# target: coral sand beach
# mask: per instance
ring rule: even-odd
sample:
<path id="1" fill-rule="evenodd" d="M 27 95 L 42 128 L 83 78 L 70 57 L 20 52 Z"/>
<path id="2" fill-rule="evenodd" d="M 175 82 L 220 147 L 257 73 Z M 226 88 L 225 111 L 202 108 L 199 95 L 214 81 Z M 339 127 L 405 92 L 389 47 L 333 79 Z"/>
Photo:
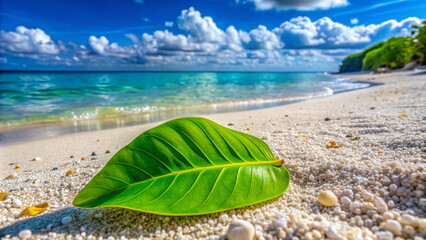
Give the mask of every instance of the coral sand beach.
<path id="1" fill-rule="evenodd" d="M 256 239 L 352 239 L 387 239 L 400 238 L 423 239 L 426 233 L 425 207 L 426 155 L 425 135 L 426 97 L 426 71 L 409 71 L 383 74 L 353 74 L 344 76 L 353 80 L 381 83 L 373 87 L 271 108 L 230 113 L 222 113 L 203 116 L 224 126 L 256 136 L 268 144 L 276 158 L 283 160 L 290 173 L 291 181 L 288 190 L 279 198 L 251 206 L 206 215 L 182 217 L 162 216 L 118 208 L 105 208 L 83 209 L 73 207 L 72 202 L 77 193 L 87 184 L 115 153 L 144 131 L 159 124 L 154 123 L 97 131 L 75 133 L 55 137 L 0 146 L 0 191 L 11 193 L 0 204 L 0 238 L 106 239 L 218 239 L 226 235 L 230 239 L 241 239 L 254 235 Z M 24 208 L 43 203 L 48 203 L 47 209 L 39 215 L 28 217 L 17 217 Z"/>
<path id="2" fill-rule="evenodd" d="M 332 239 L 337 240 L 421 240 L 426 238 L 426 0 L 211 0 L 207 1 L 179 0 L 86 1 L 0 0 L 0 240 L 30 239 L 123 240 L 127 239 L 286 240 Z"/>

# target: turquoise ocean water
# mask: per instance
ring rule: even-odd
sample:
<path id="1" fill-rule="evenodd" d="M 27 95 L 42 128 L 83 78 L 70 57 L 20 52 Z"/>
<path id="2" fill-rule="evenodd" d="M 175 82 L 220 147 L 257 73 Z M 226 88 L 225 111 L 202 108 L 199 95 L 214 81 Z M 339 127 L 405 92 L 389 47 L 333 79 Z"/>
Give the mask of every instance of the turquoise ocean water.
<path id="1" fill-rule="evenodd" d="M 317 73 L 245 73 L 183 72 L 102 72 L 2 72 L 0 76 L 0 142 L 9 142 L 13 139 L 25 138 L 25 135 L 43 135 L 46 127 L 61 129 L 56 135 L 71 132 L 94 130 L 132 125 L 168 119 L 181 116 L 245 110 L 275 106 L 306 99 L 325 96 L 344 91 L 368 87 L 368 83 L 350 81 L 340 77 Z M 38 132 L 33 131 L 40 128 Z"/>

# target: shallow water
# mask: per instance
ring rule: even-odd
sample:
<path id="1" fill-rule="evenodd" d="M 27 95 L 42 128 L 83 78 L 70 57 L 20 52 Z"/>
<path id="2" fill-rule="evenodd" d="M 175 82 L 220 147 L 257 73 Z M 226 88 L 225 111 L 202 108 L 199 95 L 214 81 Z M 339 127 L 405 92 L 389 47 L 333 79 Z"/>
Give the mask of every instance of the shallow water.
<path id="1" fill-rule="evenodd" d="M 246 73 L 238 72 L 234 73 L 194 72 L 50 72 L 43 73 L 11 72 L 0 74 L 0 104 L 1 108 L 0 119 L 0 142 L 3 143 L 18 139 L 32 138 L 41 134 L 46 137 L 47 126 L 51 135 L 59 135 L 64 133 L 104 129 L 158 121 L 188 115 L 238 111 L 275 106 L 312 98 L 330 95 L 339 92 L 368 87 L 368 83 L 351 81 L 330 75 L 313 73 Z M 55 123 L 54 125 L 35 125 L 46 122 Z M 39 127 L 40 131 L 33 132 Z M 49 129 L 53 127 L 57 130 Z"/>

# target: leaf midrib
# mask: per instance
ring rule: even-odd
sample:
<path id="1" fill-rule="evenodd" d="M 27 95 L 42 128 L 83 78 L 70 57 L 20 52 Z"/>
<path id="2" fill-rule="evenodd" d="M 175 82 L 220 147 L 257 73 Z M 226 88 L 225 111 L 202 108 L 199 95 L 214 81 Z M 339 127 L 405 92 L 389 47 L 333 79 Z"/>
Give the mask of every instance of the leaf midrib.
<path id="1" fill-rule="evenodd" d="M 208 170 L 220 168 L 233 167 L 251 166 L 262 165 L 273 165 L 278 167 L 283 165 L 284 161 L 285 160 L 274 160 L 272 161 L 261 161 L 249 162 L 233 163 L 222 165 L 216 165 L 205 167 L 200 167 L 194 168 L 178 171 L 174 171 L 170 173 L 156 177 L 152 177 L 148 179 L 141 181 L 133 183 L 131 183 L 125 186 L 118 188 L 112 190 L 93 197 L 81 202 L 75 203 L 76 205 L 84 203 L 96 198 L 103 196 L 110 193 L 114 191 L 116 191 L 130 187 L 134 185 L 140 184 L 147 181 L 154 181 L 157 179 L 166 177 L 174 175 L 178 175 L 183 173 L 187 173 L 191 172 Z M 107 175 L 103 175 L 100 177 L 110 177 Z"/>

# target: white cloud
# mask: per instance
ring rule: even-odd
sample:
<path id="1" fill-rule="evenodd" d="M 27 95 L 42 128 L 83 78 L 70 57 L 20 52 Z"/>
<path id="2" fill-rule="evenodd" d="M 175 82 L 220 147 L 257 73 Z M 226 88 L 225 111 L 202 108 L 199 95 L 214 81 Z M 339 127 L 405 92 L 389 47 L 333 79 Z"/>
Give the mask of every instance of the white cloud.
<path id="1" fill-rule="evenodd" d="M 15 32 L 10 32 L 0 31 L 0 50 L 10 52 L 16 53 L 35 54 L 57 54 L 61 51 L 56 44 L 52 41 L 50 36 L 46 34 L 43 30 L 37 28 L 35 29 L 29 29 L 22 26 L 17 27 Z"/>
<path id="2" fill-rule="evenodd" d="M 196 42 L 203 42 L 220 43 L 224 43 L 225 34 L 222 30 L 218 28 L 211 17 L 202 17 L 200 12 L 196 10 L 192 7 L 187 10 L 183 10 L 181 14 L 178 18 L 178 27 L 181 29 L 189 32 L 189 36 Z"/>
<path id="3" fill-rule="evenodd" d="M 283 23 L 277 29 L 276 27 L 273 31 L 282 38 L 281 39 L 285 44 L 286 48 L 334 48 L 338 47 L 343 48 L 363 48 L 367 44 L 376 43 L 387 39 L 392 36 L 408 36 L 410 33 L 411 25 L 421 23 L 420 19 L 414 17 L 406 19 L 400 22 L 393 20 L 391 20 L 378 24 L 363 25 L 351 27 L 346 26 L 337 22 L 333 22 L 330 18 L 324 17 L 313 22 L 307 17 L 297 17 Z"/>
<path id="4" fill-rule="evenodd" d="M 159 69 L 164 68 L 171 69 L 206 68 L 215 67 L 219 69 L 233 66 L 237 67 L 259 69 L 263 66 L 275 66 L 278 70 L 280 66 L 294 66 L 302 62 L 308 62 L 329 68 L 333 66 L 337 67 L 343 57 L 377 42 L 382 41 L 392 36 L 405 36 L 410 34 L 411 25 L 421 23 L 419 18 L 410 18 L 400 21 L 391 20 L 378 24 L 347 26 L 326 17 L 313 21 L 308 17 L 297 17 L 284 22 L 274 29 L 269 29 L 265 26 L 261 25 L 249 31 L 238 30 L 232 25 L 223 30 L 219 28 L 211 17 L 204 16 L 193 8 L 182 11 L 177 20 L 177 26 L 183 34 L 176 34 L 168 30 L 161 30 L 140 35 L 125 34 L 133 43 L 129 45 L 121 45 L 117 43 L 111 43 L 106 36 L 90 36 L 87 45 L 80 45 L 70 42 L 57 41 L 55 44 L 42 29 L 28 29 L 24 27 L 18 27 L 16 32 L 0 32 L 0 53 L 11 54 L 18 57 L 29 57 L 47 64 L 61 64 L 77 66 L 133 66 Z"/>
<path id="5" fill-rule="evenodd" d="M 359 20 L 356 18 L 350 20 L 351 24 L 355 25 L 359 23 Z"/>
<path id="6" fill-rule="evenodd" d="M 96 36 L 91 36 L 89 39 L 89 45 L 94 52 L 102 56 L 115 57 L 120 58 L 124 58 L 135 55 L 135 51 L 132 47 L 120 46 L 116 43 L 113 43 L 109 44 L 109 40 L 105 37 L 103 36 L 99 38 L 95 37 Z"/>
<path id="7" fill-rule="evenodd" d="M 350 3 L 346 0 L 248 0 L 254 2 L 256 9 L 261 10 L 268 10 L 272 9 L 281 10 L 289 10 L 291 9 L 308 11 L 313 10 L 320 9 L 324 10 L 332 8 L 341 7 L 348 5 Z"/>
<path id="8" fill-rule="evenodd" d="M 170 21 L 166 21 L 165 24 L 166 27 L 173 27 L 174 23 L 175 22 Z"/>

